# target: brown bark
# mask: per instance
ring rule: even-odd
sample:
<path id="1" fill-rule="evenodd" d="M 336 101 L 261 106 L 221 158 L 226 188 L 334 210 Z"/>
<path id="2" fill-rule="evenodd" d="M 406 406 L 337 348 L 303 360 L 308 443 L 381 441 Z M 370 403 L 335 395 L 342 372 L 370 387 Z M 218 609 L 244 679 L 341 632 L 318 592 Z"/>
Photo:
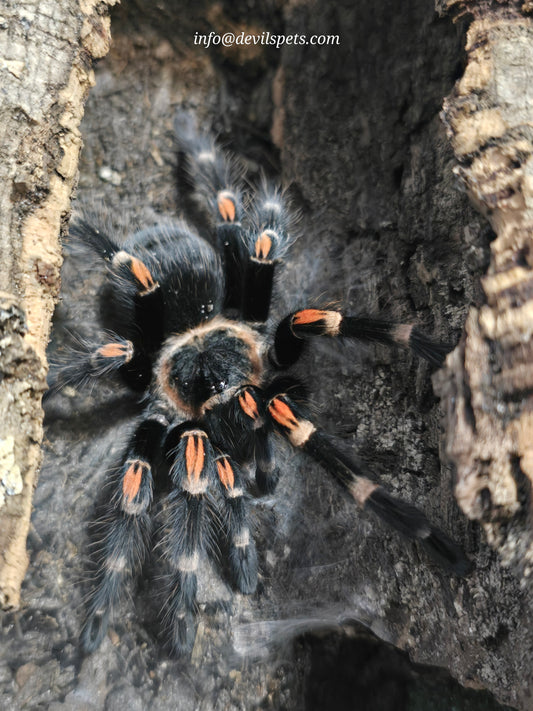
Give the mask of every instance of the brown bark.
<path id="1" fill-rule="evenodd" d="M 496 235 L 492 242 L 490 266 L 482 281 L 486 304 L 470 310 L 462 343 L 449 359 L 447 370 L 439 376 L 438 387 L 447 411 L 448 454 L 457 467 L 456 497 L 464 513 L 482 524 L 490 544 L 498 551 L 502 562 L 529 583 L 533 560 L 533 532 L 531 526 L 531 484 L 533 475 L 533 276 L 533 88 L 530 80 L 533 63 L 533 25 L 522 3 L 451 2 L 443 3 L 447 10 L 472 14 L 466 45 L 468 60 L 465 72 L 444 104 L 443 116 L 458 162 L 457 171 L 475 205 L 486 215 Z"/>
<path id="2" fill-rule="evenodd" d="M 2 156 L 0 167 L 0 246 L 2 257 L 0 268 L 0 368 L 3 376 L 0 385 L 0 409 L 2 416 L 0 427 L 0 604 L 9 607 L 19 605 L 20 587 L 28 562 L 25 546 L 29 526 L 32 497 L 40 461 L 42 426 L 41 396 L 45 388 L 46 364 L 45 354 L 53 308 L 58 296 L 61 258 L 59 236 L 69 214 L 71 194 L 76 182 L 81 138 L 79 126 L 87 93 L 94 80 L 91 61 L 106 54 L 109 43 L 109 20 L 105 9 L 115 1 L 56 2 L 36 0 L 32 2 L 7 4 L 2 7 L 0 22 L 0 74 L 2 91 L 0 101 L 0 141 Z"/>

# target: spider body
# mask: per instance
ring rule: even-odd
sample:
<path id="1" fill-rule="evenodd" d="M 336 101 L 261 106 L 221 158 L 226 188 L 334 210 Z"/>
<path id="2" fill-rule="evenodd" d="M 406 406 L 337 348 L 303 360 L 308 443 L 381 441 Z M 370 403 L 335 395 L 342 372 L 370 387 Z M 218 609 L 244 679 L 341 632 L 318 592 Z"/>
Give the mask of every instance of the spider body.
<path id="1" fill-rule="evenodd" d="M 261 344 L 257 334 L 250 328 L 222 318 L 215 318 L 208 323 L 189 330 L 184 334 L 172 336 L 165 341 L 157 367 L 158 376 L 157 381 L 159 394 L 180 410 L 192 416 L 200 416 L 217 404 L 226 400 L 244 383 L 259 384 L 264 370 Z"/>
<path id="2" fill-rule="evenodd" d="M 332 309 L 302 308 L 273 324 L 269 314 L 275 271 L 289 248 L 291 219 L 279 190 L 264 186 L 245 215 L 239 175 L 234 163 L 208 136 L 196 133 L 189 123 L 177 123 L 178 146 L 186 158 L 190 177 L 200 197 L 209 206 L 216 224 L 213 246 L 180 221 L 168 221 L 136 233 L 120 244 L 87 216 L 75 223 L 70 231 L 109 263 L 109 276 L 102 295 L 102 325 L 108 330 L 105 342 L 93 345 L 63 369 L 59 379 L 81 383 L 104 376 L 119 376 L 132 388 L 144 394 L 145 407 L 119 466 L 110 479 L 95 578 L 81 641 L 88 652 L 98 647 L 105 633 L 111 610 L 118 604 L 125 586 L 151 552 L 154 490 L 165 493 L 164 520 L 160 526 L 162 554 L 166 562 L 164 621 L 171 649 L 179 655 L 189 651 L 195 636 L 196 574 L 216 529 L 212 500 L 216 498 L 222 514 L 225 561 L 234 584 L 244 594 L 256 591 L 259 563 L 247 519 L 245 472 L 253 472 L 259 492 L 274 492 L 280 474 L 275 459 L 275 437 L 280 435 L 324 466 L 360 507 L 371 509 L 405 536 L 419 541 L 431 555 L 454 573 L 465 574 L 471 566 L 458 546 L 430 523 L 421 511 L 387 494 L 362 467 L 360 463 L 309 417 L 304 386 L 284 371 L 296 363 L 310 337 L 353 338 L 407 347 L 436 365 L 441 363 L 448 349 L 409 325 L 363 316 L 349 316 Z"/>

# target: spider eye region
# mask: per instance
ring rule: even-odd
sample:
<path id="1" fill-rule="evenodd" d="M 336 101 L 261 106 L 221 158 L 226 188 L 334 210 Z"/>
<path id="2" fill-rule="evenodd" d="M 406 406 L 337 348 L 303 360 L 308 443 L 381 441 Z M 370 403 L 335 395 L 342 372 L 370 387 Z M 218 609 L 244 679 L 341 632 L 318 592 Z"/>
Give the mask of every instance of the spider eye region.
<path id="1" fill-rule="evenodd" d="M 209 319 L 212 312 L 214 308 L 214 305 L 212 300 L 208 300 L 206 304 L 201 304 L 200 309 L 200 313 L 202 318 L 205 320 Z"/>

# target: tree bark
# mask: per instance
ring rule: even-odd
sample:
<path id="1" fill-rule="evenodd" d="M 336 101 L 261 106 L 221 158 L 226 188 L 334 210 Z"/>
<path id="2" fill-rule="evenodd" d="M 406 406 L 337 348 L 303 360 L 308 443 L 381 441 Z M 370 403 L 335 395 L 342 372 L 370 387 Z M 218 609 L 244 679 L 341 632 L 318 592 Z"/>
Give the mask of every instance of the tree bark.
<path id="1" fill-rule="evenodd" d="M 10 1 L 2 6 L 0 21 L 0 141 L 2 160 L 0 164 L 0 367 L 3 376 L 0 384 L 0 410 L 3 416 L 0 426 L 0 604 L 5 607 L 18 606 L 22 580 L 27 569 L 26 539 L 29 527 L 33 492 L 41 459 L 42 421 L 41 396 L 46 387 L 46 366 L 45 349 L 48 343 L 51 317 L 59 293 L 61 256 L 59 237 L 68 220 L 71 194 L 77 180 L 81 136 L 79 126 L 87 93 L 94 80 L 91 61 L 107 52 L 109 40 L 109 21 L 105 8 L 115 2 L 62 2 L 34 0 L 22 3 Z"/>
<path id="2" fill-rule="evenodd" d="M 533 559 L 533 532 L 531 524 L 531 483 L 533 476 L 533 340 L 533 90 L 530 79 L 533 62 L 533 26 L 524 2 L 480 3 L 451 0 L 440 7 L 459 15 L 471 14 L 466 46 L 468 61 L 465 72 L 444 104 L 443 117 L 458 163 L 456 170 L 476 207 L 486 216 L 496 234 L 491 244 L 490 266 L 482 281 L 485 303 L 468 313 L 464 338 L 438 379 L 437 388 L 446 409 L 447 451 L 457 470 L 456 497 L 466 516 L 481 523 L 491 545 L 497 550 L 503 565 L 508 566 L 530 588 Z"/>

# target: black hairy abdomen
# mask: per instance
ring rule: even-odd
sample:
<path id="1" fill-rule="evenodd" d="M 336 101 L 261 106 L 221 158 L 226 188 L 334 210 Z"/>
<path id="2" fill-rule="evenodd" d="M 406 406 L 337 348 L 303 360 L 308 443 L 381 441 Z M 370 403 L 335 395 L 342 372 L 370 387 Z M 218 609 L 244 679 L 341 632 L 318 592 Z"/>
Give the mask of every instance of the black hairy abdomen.
<path id="1" fill-rule="evenodd" d="M 168 335 L 183 332 L 200 324 L 221 312 L 224 292 L 224 275 L 220 259 L 208 242 L 193 232 L 184 228 L 182 224 L 169 222 L 142 230 L 130 236 L 124 244 L 124 249 L 145 263 L 159 286 L 152 294 L 140 295 L 117 285 L 120 276 L 111 273 L 111 283 L 104 290 L 102 301 L 102 316 L 106 327 L 124 337 L 142 343 L 148 355 L 156 353 Z"/>

